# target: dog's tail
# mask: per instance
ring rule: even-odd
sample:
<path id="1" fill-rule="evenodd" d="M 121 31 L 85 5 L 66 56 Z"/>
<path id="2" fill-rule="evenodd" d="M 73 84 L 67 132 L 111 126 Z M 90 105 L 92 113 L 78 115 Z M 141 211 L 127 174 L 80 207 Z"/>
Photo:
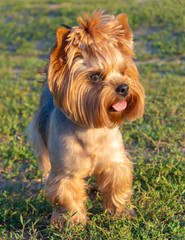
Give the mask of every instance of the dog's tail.
<path id="1" fill-rule="evenodd" d="M 27 129 L 28 139 L 32 144 L 32 146 L 34 150 L 34 152 L 38 160 L 39 166 L 43 171 L 43 175 L 44 179 L 46 179 L 51 169 L 50 159 L 49 158 L 49 154 L 45 144 L 39 131 L 39 127 L 38 124 L 40 112 L 39 109 L 36 111 L 31 123 L 30 124 Z"/>

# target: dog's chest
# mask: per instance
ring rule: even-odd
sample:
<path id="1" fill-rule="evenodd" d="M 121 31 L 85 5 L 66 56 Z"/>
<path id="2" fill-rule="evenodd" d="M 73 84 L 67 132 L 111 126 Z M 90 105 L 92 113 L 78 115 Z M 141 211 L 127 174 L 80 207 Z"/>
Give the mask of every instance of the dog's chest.
<path id="1" fill-rule="evenodd" d="M 99 156 L 107 155 L 108 154 L 113 152 L 111 151 L 115 151 L 118 149 L 123 146 L 122 139 L 122 137 L 118 128 L 111 129 L 103 128 L 101 129 L 89 129 L 85 131 L 82 131 L 78 133 L 78 137 L 84 150 L 88 152 L 88 154 L 90 154 L 94 155 L 98 157 Z"/>

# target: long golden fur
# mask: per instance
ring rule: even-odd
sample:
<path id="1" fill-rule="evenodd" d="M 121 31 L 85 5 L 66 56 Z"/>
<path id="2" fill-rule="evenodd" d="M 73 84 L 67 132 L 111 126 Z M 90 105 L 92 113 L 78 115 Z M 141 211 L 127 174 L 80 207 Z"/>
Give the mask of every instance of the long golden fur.
<path id="1" fill-rule="evenodd" d="M 29 128 L 34 151 L 43 170 L 46 183 L 46 192 L 48 200 L 55 205 L 51 221 L 64 223 L 67 209 L 71 216 L 70 220 L 72 224 L 86 221 L 86 210 L 85 205 L 87 184 L 84 178 L 95 174 L 102 198 L 104 209 L 108 209 L 109 213 L 120 215 L 125 209 L 126 204 L 130 202 L 132 191 L 132 165 L 124 148 L 119 127 L 125 120 L 134 120 L 143 115 L 144 107 L 144 90 L 138 79 L 138 71 L 132 59 L 134 57 L 132 35 L 126 15 L 122 13 L 116 17 L 109 15 L 104 15 L 102 11 L 95 11 L 91 17 L 85 13 L 84 18 L 78 17 L 79 25 L 69 29 L 62 27 L 57 30 L 57 43 L 51 52 L 48 70 L 48 85 L 44 89 L 41 96 L 39 107 Z"/>

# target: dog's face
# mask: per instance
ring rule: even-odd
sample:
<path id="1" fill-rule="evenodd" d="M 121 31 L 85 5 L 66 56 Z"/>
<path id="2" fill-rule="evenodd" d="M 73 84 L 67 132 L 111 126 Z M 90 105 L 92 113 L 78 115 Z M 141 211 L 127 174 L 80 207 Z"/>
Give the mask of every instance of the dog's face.
<path id="1" fill-rule="evenodd" d="M 126 15 L 121 14 L 116 17 L 108 15 L 103 15 L 100 11 L 94 13 L 91 18 L 85 14 L 85 21 L 81 18 L 78 19 L 80 26 L 74 27 L 70 30 L 65 28 L 59 28 L 57 31 L 57 44 L 53 49 L 51 53 L 48 74 L 48 79 L 49 87 L 54 97 L 55 104 L 64 112 L 66 116 L 79 125 L 96 128 L 103 127 L 111 128 L 122 124 L 124 120 L 134 120 L 138 117 L 142 116 L 144 109 L 144 91 L 138 79 L 138 72 L 136 67 L 132 60 L 134 56 L 133 50 L 132 35 Z"/>

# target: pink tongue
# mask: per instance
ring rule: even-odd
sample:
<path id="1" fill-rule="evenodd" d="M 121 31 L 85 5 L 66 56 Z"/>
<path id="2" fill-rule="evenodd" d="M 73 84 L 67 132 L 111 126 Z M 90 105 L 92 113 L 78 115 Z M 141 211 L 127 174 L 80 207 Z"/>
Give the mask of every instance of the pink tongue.
<path id="1" fill-rule="evenodd" d="M 112 108 L 118 112 L 121 111 L 125 110 L 127 106 L 127 102 L 125 101 L 121 101 L 123 102 L 119 102 L 112 105 Z"/>

